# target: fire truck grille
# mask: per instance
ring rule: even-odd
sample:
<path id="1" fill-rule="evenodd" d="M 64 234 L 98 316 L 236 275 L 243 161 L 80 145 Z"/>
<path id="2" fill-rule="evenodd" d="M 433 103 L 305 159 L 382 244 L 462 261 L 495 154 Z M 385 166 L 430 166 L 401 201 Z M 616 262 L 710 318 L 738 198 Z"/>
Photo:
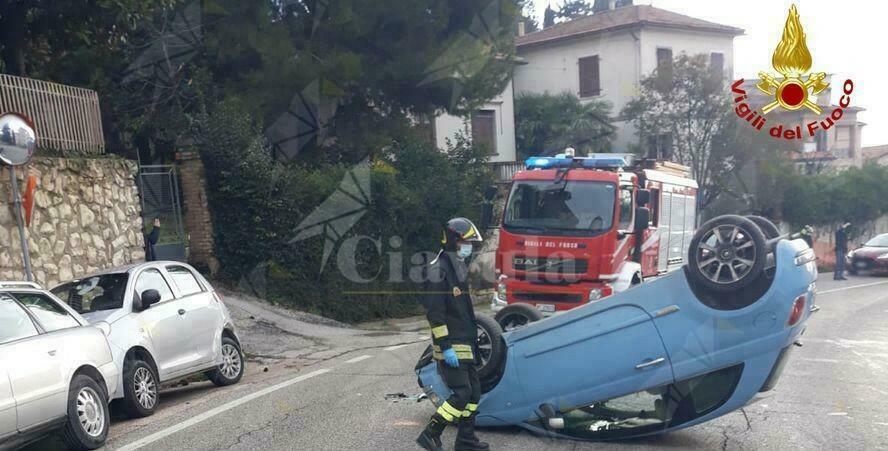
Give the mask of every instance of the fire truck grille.
<path id="1" fill-rule="evenodd" d="M 579 303 L 583 302 L 583 296 L 579 294 L 557 293 L 525 292 L 514 292 L 513 297 L 518 300 L 523 301 L 543 302 L 564 303 Z"/>
<path id="2" fill-rule="evenodd" d="M 523 271 L 547 273 L 572 274 L 585 274 L 588 270 L 588 261 L 581 259 L 549 259 L 542 257 L 515 257 L 513 260 L 513 266 L 515 270 Z"/>

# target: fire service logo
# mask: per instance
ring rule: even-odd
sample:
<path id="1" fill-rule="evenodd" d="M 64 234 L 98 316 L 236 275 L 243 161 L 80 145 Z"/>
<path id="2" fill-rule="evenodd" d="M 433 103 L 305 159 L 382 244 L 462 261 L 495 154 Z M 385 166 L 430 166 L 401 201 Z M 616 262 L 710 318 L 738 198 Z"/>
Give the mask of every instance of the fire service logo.
<path id="1" fill-rule="evenodd" d="M 818 116 L 823 114 L 822 108 L 816 104 L 816 96 L 829 87 L 826 72 L 810 72 L 812 65 L 812 57 L 806 43 L 806 36 L 803 30 L 797 9 L 795 5 L 790 8 L 781 39 L 772 57 L 772 66 L 779 76 L 766 72 L 759 72 L 760 80 L 755 87 L 773 100 L 757 110 L 749 105 L 749 97 L 743 87 L 744 79 L 736 80 L 732 85 L 732 91 L 734 95 L 735 113 L 757 131 L 761 131 L 767 122 L 766 115 L 778 108 L 788 111 L 795 111 L 803 108 Z M 843 94 L 840 99 L 839 106 L 818 120 L 806 122 L 804 132 L 801 124 L 793 126 L 779 123 L 768 128 L 770 136 L 790 140 L 802 140 L 805 135 L 813 137 L 818 130 L 827 131 L 842 118 L 844 111 L 850 104 L 850 95 L 855 87 L 851 79 L 847 79 L 843 85 Z"/>

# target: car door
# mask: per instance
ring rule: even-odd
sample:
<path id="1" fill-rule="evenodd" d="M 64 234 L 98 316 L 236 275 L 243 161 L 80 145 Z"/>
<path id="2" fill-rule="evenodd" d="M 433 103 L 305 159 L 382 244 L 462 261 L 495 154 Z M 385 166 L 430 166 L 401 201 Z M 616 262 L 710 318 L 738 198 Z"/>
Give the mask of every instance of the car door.
<path id="1" fill-rule="evenodd" d="M 192 338 L 192 323 L 190 317 L 186 314 L 185 301 L 176 298 L 169 283 L 159 269 L 151 267 L 142 270 L 135 278 L 135 293 L 140 296 L 145 290 L 154 289 L 160 293 L 161 301 L 140 312 L 135 312 L 136 322 L 141 330 L 150 336 L 161 381 L 177 375 L 197 365 L 198 358 Z"/>
<path id="2" fill-rule="evenodd" d="M 17 417 L 15 400 L 13 396 L 7 372 L 2 365 L 0 368 L 0 440 L 16 432 L 17 428 Z"/>
<path id="3" fill-rule="evenodd" d="M 640 391 L 664 386 L 672 382 L 673 378 L 667 353 L 649 314 L 639 306 L 628 304 L 609 305 L 603 303 L 570 311 L 548 319 L 532 328 L 520 329 L 512 333 L 509 358 L 513 359 L 528 401 L 536 405 L 548 403 L 559 409 L 576 408 Z"/>
<path id="4" fill-rule="evenodd" d="M 221 322 L 223 317 L 220 304 L 215 300 L 207 287 L 203 286 L 190 269 L 182 265 L 169 265 L 165 268 L 184 305 L 186 312 L 192 323 L 192 339 L 195 345 L 200 364 L 206 364 L 213 363 L 219 339 L 217 333 L 221 328 Z"/>
<path id="5" fill-rule="evenodd" d="M 20 336 L 17 340 L 7 343 L 0 348 L 0 361 L 7 372 L 11 389 L 16 402 L 17 430 L 24 431 L 66 415 L 67 383 L 60 369 L 60 338 L 48 332 L 69 327 L 76 327 L 81 325 L 60 306 L 52 302 L 46 304 L 38 300 L 26 307 L 8 294 L 0 294 L 0 307 L 3 311 L 0 316 L 16 319 L 8 322 L 18 331 L 14 336 Z M 28 311 L 37 312 L 46 319 L 49 329 L 41 330 L 42 323 L 35 322 L 36 315 L 29 315 Z"/>

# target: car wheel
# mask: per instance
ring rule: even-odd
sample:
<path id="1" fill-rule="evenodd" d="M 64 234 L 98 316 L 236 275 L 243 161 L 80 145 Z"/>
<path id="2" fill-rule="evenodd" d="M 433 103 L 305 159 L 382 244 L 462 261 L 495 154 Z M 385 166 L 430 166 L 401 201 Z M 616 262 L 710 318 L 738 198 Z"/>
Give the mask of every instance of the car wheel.
<path id="1" fill-rule="evenodd" d="M 777 238 L 781 235 L 779 230 L 773 222 L 766 218 L 761 216 L 751 215 L 745 217 L 757 225 L 763 233 L 766 240 Z"/>
<path id="2" fill-rule="evenodd" d="M 502 329 L 497 321 L 490 317 L 485 315 L 476 315 L 476 321 L 478 329 L 477 347 L 479 355 L 477 369 L 478 378 L 482 380 L 497 376 L 502 371 L 502 367 L 505 360 L 505 343 L 502 337 Z"/>
<path id="3" fill-rule="evenodd" d="M 213 382 L 216 386 L 226 386 L 235 384 L 239 382 L 243 376 L 244 372 L 244 361 L 242 352 L 240 347 L 236 341 L 228 337 L 222 337 L 221 351 L 223 362 L 215 369 L 206 373 L 207 378 Z"/>
<path id="4" fill-rule="evenodd" d="M 543 314 L 531 305 L 524 303 L 515 303 L 505 307 L 497 313 L 494 318 L 504 331 L 509 331 L 518 329 L 525 326 L 530 323 L 543 319 Z"/>
<path id="5" fill-rule="evenodd" d="M 157 407 L 159 386 L 157 375 L 153 367 L 143 360 L 135 359 L 130 359 L 124 362 L 124 409 L 129 417 L 137 418 L 151 416 Z"/>
<path id="6" fill-rule="evenodd" d="M 762 231 L 752 220 L 737 215 L 727 215 L 717 217 L 705 223 L 695 233 L 688 250 L 688 273 L 691 281 L 716 292 L 728 292 L 738 290 L 749 285 L 762 274 L 767 257 L 765 237 Z"/>
<path id="7" fill-rule="evenodd" d="M 110 413 L 107 398 L 99 383 L 86 375 L 78 374 L 72 380 L 68 395 L 67 418 L 62 433 L 62 439 L 70 450 L 92 450 L 103 446 L 106 440 L 110 424 Z"/>

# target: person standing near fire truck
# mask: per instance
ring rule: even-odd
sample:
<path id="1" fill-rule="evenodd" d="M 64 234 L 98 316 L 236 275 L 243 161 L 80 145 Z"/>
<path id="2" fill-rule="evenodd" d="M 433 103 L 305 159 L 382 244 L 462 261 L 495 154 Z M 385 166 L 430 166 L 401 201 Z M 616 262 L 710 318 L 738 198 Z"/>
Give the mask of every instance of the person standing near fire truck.
<path id="1" fill-rule="evenodd" d="M 845 257 L 848 250 L 848 232 L 847 230 L 851 223 L 846 222 L 837 229 L 835 236 L 835 263 L 834 280 L 847 280 L 844 274 L 845 270 Z"/>
<path id="2" fill-rule="evenodd" d="M 455 450 L 482 451 L 489 449 L 489 445 L 479 440 L 475 434 L 475 418 L 481 394 L 480 382 L 475 367 L 479 358 L 477 346 L 477 326 L 468 284 L 468 259 L 472 254 L 474 245 L 482 241 L 480 232 L 471 221 L 465 218 L 455 218 L 448 221 L 443 229 L 442 249 L 428 267 L 428 281 L 426 297 L 424 303 L 433 340 L 433 358 L 437 361 L 439 374 L 453 393 L 436 411 L 416 441 L 420 446 L 431 451 L 444 450 L 440 438 L 447 425 L 456 425 L 458 429 L 455 444 Z"/>

